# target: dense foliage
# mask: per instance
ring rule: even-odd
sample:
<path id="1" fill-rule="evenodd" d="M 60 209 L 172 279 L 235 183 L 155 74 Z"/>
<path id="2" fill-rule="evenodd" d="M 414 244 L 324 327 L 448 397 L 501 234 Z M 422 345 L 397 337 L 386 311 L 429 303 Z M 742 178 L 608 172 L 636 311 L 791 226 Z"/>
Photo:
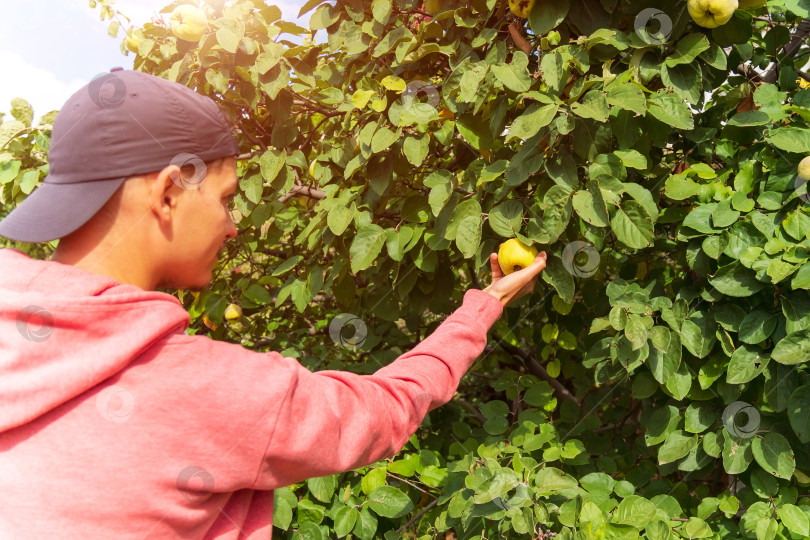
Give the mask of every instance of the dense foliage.
<path id="1" fill-rule="evenodd" d="M 710 31 L 693 23 L 683 2 L 538 0 L 526 20 L 517 18 L 498 0 L 347 0 L 306 2 L 309 30 L 281 20 L 280 11 L 257 0 L 205 0 L 210 27 L 198 43 L 181 40 L 159 19 L 130 31 L 137 69 L 180 82 L 218 101 L 238 128 L 243 151 L 236 209 L 240 230 L 210 287 L 195 297 L 177 293 L 192 314 L 192 331 L 295 357 L 309 368 L 374 372 L 429 334 L 458 304 L 465 290 L 489 283 L 488 255 L 505 239 L 516 236 L 549 252 L 549 263 L 534 294 L 509 309 L 491 331 L 491 341 L 450 404 L 429 413 L 419 431 L 397 456 L 361 469 L 277 490 L 274 531 L 282 538 L 616 538 L 803 538 L 810 535 L 810 222 L 805 181 L 797 176 L 797 163 L 810 152 L 810 92 L 806 88 L 810 7 L 806 0 L 744 1 L 728 23 Z M 0 129 L 0 201 L 6 213 L 45 177 L 50 117 L 31 127 L 31 108 L 20 99 Z M 98 5 L 115 36 L 123 17 L 106 0 Z M 229 324 L 222 315 L 231 302 L 241 304 L 245 316 Z M 45 258 L 51 246 L 15 246 Z"/>

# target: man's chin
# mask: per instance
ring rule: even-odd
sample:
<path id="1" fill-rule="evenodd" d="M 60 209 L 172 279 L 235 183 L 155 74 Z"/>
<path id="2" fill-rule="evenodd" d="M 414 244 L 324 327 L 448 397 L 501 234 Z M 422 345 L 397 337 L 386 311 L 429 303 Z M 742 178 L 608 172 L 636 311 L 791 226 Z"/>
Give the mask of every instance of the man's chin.
<path id="1" fill-rule="evenodd" d="M 181 280 L 174 278 L 168 278 L 160 282 L 157 286 L 157 288 L 176 290 L 187 290 L 198 291 L 203 289 L 209 285 L 212 277 L 211 270 L 208 270 L 206 276 L 195 280 Z"/>

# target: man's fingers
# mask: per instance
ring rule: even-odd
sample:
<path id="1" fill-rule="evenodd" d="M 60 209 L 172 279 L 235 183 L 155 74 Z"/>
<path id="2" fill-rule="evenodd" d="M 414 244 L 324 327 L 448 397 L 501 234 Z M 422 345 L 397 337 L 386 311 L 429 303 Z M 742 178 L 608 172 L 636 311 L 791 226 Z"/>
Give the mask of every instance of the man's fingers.
<path id="1" fill-rule="evenodd" d="M 497 254 L 493 252 L 490 256 L 490 261 L 492 276 L 493 279 L 500 278 L 504 276 L 502 271 L 498 262 Z"/>

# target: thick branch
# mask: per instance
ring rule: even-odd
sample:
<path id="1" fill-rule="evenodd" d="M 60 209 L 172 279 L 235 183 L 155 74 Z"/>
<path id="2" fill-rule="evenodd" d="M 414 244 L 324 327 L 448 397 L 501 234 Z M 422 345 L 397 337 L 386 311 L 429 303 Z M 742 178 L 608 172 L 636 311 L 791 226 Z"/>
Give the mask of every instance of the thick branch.
<path id="1" fill-rule="evenodd" d="M 563 399 L 567 399 L 579 404 L 575 396 L 556 379 L 550 376 L 542 365 L 535 359 L 533 355 L 522 349 L 509 344 L 498 338 L 496 344 L 512 355 L 516 355 L 522 359 L 531 373 L 548 382 L 554 389 L 556 394 Z"/>
<path id="2" fill-rule="evenodd" d="M 277 201 L 282 203 L 297 195 L 302 195 L 314 199 L 324 199 L 326 196 L 325 192 L 316 188 L 310 186 L 300 185 L 295 185 L 284 195 L 278 198 Z"/>
<path id="3" fill-rule="evenodd" d="M 782 60 L 793 58 L 797 53 L 807 38 L 810 33 L 810 19 L 805 19 L 800 22 L 790 41 L 783 46 L 782 51 Z M 743 74 L 750 79 L 758 79 L 767 83 L 775 83 L 778 78 L 778 72 L 779 64 L 777 60 L 768 71 L 761 75 L 757 74 L 755 70 L 749 70 L 745 64 L 741 64 L 737 67 L 737 71 Z"/>

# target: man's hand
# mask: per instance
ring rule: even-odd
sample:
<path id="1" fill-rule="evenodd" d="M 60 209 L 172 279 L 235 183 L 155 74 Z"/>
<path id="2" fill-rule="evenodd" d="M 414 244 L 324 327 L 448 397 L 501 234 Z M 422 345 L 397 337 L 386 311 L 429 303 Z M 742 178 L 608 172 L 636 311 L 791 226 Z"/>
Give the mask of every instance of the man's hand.
<path id="1" fill-rule="evenodd" d="M 543 251 L 538 254 L 531 265 L 521 270 L 505 275 L 499 265 L 497 253 L 491 253 L 490 260 L 492 275 L 492 283 L 483 290 L 498 299 L 504 308 L 510 303 L 532 292 L 539 274 L 546 266 L 547 253 Z"/>

